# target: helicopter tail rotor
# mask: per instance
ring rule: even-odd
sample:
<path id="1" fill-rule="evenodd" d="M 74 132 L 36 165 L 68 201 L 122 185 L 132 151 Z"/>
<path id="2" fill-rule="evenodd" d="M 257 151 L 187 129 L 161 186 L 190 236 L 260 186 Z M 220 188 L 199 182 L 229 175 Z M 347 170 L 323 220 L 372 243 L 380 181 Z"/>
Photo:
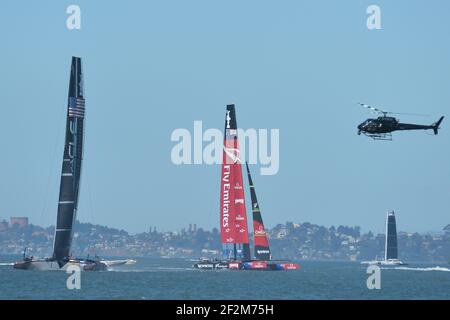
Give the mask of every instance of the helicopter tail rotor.
<path id="1" fill-rule="evenodd" d="M 444 116 L 442 116 L 438 121 L 433 124 L 432 123 L 432 128 L 434 132 L 435 136 L 436 135 L 438 134 L 438 130 L 441 123 L 444 118 Z"/>

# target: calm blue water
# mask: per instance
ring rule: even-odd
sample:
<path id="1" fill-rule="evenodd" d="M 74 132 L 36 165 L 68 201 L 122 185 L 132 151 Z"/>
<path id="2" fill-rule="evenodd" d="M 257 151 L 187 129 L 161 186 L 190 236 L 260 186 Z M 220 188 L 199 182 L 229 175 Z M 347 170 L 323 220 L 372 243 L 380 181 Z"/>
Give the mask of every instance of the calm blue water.
<path id="1" fill-rule="evenodd" d="M 438 269 L 436 264 L 415 264 L 399 269 L 382 269 L 381 278 L 381 290 L 368 290 L 366 286 L 367 275 L 366 270 L 367 266 L 351 262 L 301 262 L 302 269 L 296 271 L 280 272 L 200 271 L 189 269 L 193 262 L 180 259 L 157 259 L 141 258 L 135 265 L 116 267 L 113 271 L 91 273 L 87 272 L 81 274 L 81 290 L 68 290 L 66 286 L 67 274 L 59 271 L 42 272 L 14 270 L 8 263 L 21 258 L 0 256 L 0 299 L 450 299 L 450 267 L 442 263 Z"/>

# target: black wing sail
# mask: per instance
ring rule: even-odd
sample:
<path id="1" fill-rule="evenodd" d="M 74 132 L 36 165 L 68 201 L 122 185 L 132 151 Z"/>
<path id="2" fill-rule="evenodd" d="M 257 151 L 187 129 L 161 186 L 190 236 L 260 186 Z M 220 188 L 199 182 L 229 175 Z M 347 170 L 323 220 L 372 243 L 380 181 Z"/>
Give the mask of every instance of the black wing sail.
<path id="1" fill-rule="evenodd" d="M 257 260 L 271 260 L 271 253 L 268 238 L 265 229 L 257 198 L 255 190 L 251 176 L 248 164 L 246 161 L 246 165 L 250 190 L 252 207 L 253 221 L 254 236 L 255 256 Z"/>
<path id="2" fill-rule="evenodd" d="M 392 259 L 398 259 L 397 237 L 396 222 L 394 211 L 392 211 L 387 214 L 386 237 L 385 260 Z"/>
<path id="3" fill-rule="evenodd" d="M 72 57 L 70 80 L 68 99 L 65 141 L 60 188 L 57 219 L 54 242 L 53 259 L 60 261 L 69 259 L 72 237 L 72 230 L 76 215 L 78 200 L 81 171 L 83 148 L 83 135 L 84 125 L 85 103 L 83 89 L 83 77 L 81 65 L 81 58 L 76 57 Z"/>

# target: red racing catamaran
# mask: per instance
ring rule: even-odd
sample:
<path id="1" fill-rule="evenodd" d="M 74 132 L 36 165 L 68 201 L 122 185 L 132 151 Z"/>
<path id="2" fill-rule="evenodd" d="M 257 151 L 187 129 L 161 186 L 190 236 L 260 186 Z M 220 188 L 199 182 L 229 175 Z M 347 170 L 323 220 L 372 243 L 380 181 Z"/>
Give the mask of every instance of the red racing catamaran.
<path id="1" fill-rule="evenodd" d="M 272 260 L 271 252 L 268 239 L 263 222 L 248 164 L 246 163 L 252 206 L 254 237 L 254 250 L 255 256 L 252 260 L 250 249 L 244 190 L 243 185 L 242 169 L 238 136 L 235 105 L 231 104 L 226 107 L 223 156 L 221 175 L 220 210 L 220 217 L 221 239 L 223 255 L 223 260 L 215 259 L 216 260 L 203 259 L 193 266 L 198 269 L 223 269 L 246 270 L 291 270 L 298 269 L 299 265 L 286 260 Z"/>

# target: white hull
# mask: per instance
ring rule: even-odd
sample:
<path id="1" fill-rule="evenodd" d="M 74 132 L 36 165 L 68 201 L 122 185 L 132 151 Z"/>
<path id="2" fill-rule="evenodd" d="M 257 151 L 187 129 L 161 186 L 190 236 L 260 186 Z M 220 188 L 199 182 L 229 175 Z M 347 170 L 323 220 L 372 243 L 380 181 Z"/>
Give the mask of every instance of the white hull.
<path id="1" fill-rule="evenodd" d="M 64 269 L 59 267 L 58 263 L 53 261 L 32 261 L 29 265 L 28 270 L 46 271 L 57 270 L 66 270 Z"/>
<path id="2" fill-rule="evenodd" d="M 122 265 L 128 265 L 135 264 L 136 262 L 136 260 L 130 259 L 126 259 L 124 260 L 102 260 L 100 261 L 108 266 L 108 267 Z"/>
<path id="3" fill-rule="evenodd" d="M 70 260 L 64 265 L 60 267 L 56 261 L 41 259 L 43 260 L 26 260 L 14 263 L 14 269 L 28 270 L 43 271 L 65 271 L 71 266 L 77 266 L 82 271 L 107 271 L 107 266 L 104 262 L 99 262 L 80 260 Z"/>
<path id="4" fill-rule="evenodd" d="M 407 265 L 406 264 L 400 260 L 396 259 L 391 259 L 389 260 L 380 260 L 366 261 L 362 261 L 361 264 L 375 265 L 386 266 Z"/>
<path id="5" fill-rule="evenodd" d="M 64 265 L 64 266 L 60 267 L 56 261 L 40 261 L 36 260 L 38 261 L 31 261 L 28 267 L 27 266 L 27 270 L 46 271 L 52 271 L 58 270 L 65 271 L 69 266 L 74 265 L 78 266 L 82 271 L 85 264 L 78 262 L 69 262 Z"/>

